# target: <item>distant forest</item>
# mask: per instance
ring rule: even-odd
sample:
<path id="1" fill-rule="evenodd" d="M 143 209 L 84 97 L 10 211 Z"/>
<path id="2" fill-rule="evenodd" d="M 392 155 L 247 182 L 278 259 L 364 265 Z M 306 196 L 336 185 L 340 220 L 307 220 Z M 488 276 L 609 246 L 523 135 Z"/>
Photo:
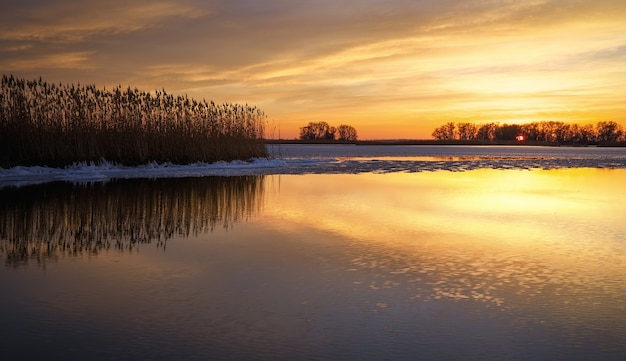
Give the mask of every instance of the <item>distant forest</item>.
<path id="1" fill-rule="evenodd" d="M 331 126 L 326 122 L 311 122 L 307 125 L 300 128 L 300 140 L 328 140 L 351 141 L 356 141 L 358 137 L 356 129 L 349 125 L 342 124 L 337 127 Z"/>
<path id="2" fill-rule="evenodd" d="M 585 125 L 571 124 L 555 121 L 543 121 L 524 124 L 509 124 L 489 123 L 481 124 L 449 122 L 438 127 L 432 133 L 433 139 L 440 140 L 515 141 L 541 142 L 559 144 L 579 144 L 616 143 L 626 141 L 626 133 L 621 125 L 613 121 L 599 121 L 595 126 L 591 124 Z"/>

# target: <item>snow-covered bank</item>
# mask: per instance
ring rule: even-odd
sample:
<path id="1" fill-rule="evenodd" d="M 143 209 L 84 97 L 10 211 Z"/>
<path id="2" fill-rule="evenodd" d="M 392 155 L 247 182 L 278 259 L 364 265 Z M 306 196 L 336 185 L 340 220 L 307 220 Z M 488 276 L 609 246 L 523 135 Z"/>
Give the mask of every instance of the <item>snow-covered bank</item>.
<path id="1" fill-rule="evenodd" d="M 40 166 L 26 167 L 20 166 L 7 169 L 0 168 L 0 188 L 11 186 L 17 187 L 56 181 L 65 181 L 79 183 L 102 182 L 114 179 L 153 178 L 170 178 L 216 176 L 230 176 L 267 173 L 272 169 L 286 166 L 282 160 L 254 159 L 246 162 L 242 161 L 208 163 L 196 163 L 187 165 L 161 164 L 152 163 L 135 167 L 123 166 L 109 163 L 93 164 L 80 163 L 64 168 L 38 167 Z"/>
<path id="2" fill-rule="evenodd" d="M 440 146 L 432 147 L 374 146 L 340 146 L 328 145 L 312 146 L 284 145 L 279 148 L 270 149 L 275 159 L 253 159 L 249 161 L 218 162 L 210 164 L 200 163 L 185 165 L 163 164 L 150 164 L 134 167 L 130 167 L 107 163 L 97 165 L 81 163 L 63 169 L 44 167 L 16 167 L 8 169 L 0 169 L 0 188 L 11 186 L 17 187 L 56 181 L 63 181 L 79 183 L 104 182 L 113 179 L 148 178 L 162 178 L 286 174 L 311 174 L 412 172 L 431 171 L 464 171 L 487 168 L 496 169 L 541 169 L 564 168 L 607 168 L 626 169 L 626 149 L 525 147 L 451 147 Z"/>

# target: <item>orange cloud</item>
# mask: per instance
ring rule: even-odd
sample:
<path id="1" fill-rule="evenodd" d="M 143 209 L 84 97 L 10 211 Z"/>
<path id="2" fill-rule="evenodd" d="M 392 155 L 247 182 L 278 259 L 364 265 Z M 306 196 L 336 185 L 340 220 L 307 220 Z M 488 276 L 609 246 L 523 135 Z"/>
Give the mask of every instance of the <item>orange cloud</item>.
<path id="1" fill-rule="evenodd" d="M 149 90 L 160 88 L 204 99 L 256 104 L 281 128 L 281 137 L 297 137 L 299 127 L 319 119 L 334 124 L 348 123 L 356 127 L 361 138 L 429 138 L 433 128 L 444 121 L 509 122 L 552 120 L 588 123 L 609 119 L 624 122 L 626 113 L 623 63 L 626 59 L 626 4 L 620 1 L 568 2 L 552 0 L 507 1 L 451 0 L 446 1 L 332 2 L 300 2 L 287 4 L 277 1 L 164 1 L 154 2 L 107 2 L 106 6 L 87 3 L 74 4 L 64 1 L 42 1 L 38 6 L 10 8 L 0 4 L 0 69 L 27 77 L 52 77 L 51 81 L 91 83 L 103 86 L 126 84 Z"/>

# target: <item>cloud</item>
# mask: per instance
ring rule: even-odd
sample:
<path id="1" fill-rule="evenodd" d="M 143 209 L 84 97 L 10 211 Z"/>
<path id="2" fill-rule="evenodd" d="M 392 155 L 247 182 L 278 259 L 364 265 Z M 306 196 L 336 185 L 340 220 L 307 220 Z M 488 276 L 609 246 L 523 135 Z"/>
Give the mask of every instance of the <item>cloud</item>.
<path id="1" fill-rule="evenodd" d="M 35 67 L 51 69 L 84 70 L 93 69 L 93 66 L 89 65 L 90 52 L 67 52 L 38 56 L 40 57 L 25 59 L 16 59 L 7 63 L 9 67 L 18 71 L 29 70 Z"/>
<path id="2" fill-rule="evenodd" d="M 65 0 L 67 1 L 48 1 L 17 3 L 10 9 L 5 8 L 4 14 L 0 19 L 2 23 L 0 39 L 5 40 L 22 40 L 26 41 L 33 40 L 66 43 L 70 43 L 84 41 L 99 34 L 113 34 L 128 33 L 147 28 L 157 26 L 164 19 L 175 17 L 194 18 L 204 14 L 191 7 L 173 1 L 121 1 L 117 0 L 90 2 Z"/>
<path id="3" fill-rule="evenodd" d="M 432 122 L 448 117 L 496 119 L 504 114 L 494 104 L 509 104 L 511 113 L 544 112 L 552 103 L 555 114 L 567 107 L 594 105 L 594 99 L 623 99 L 626 76 L 621 69 L 626 51 L 626 2 L 614 0 L 582 1 L 543 0 L 389 0 L 317 1 L 240 0 L 130 1 L 8 0 L 0 5 L 0 69 L 28 77 L 55 77 L 49 81 L 95 83 L 99 85 L 127 84 L 149 90 L 164 87 L 167 91 L 182 92 L 201 98 L 254 103 L 280 119 L 314 117 L 324 113 L 352 119 L 359 115 L 375 118 L 428 119 Z"/>

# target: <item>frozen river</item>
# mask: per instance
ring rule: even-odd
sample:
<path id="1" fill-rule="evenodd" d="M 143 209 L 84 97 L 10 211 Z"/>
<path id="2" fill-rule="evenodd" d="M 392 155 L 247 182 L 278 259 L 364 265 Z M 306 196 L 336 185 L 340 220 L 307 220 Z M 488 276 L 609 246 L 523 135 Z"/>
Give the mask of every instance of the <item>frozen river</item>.
<path id="1" fill-rule="evenodd" d="M 0 193 L 0 318 L 0 347 L 6 360 L 137 360 L 571 360 L 622 360 L 626 350 L 626 148 L 309 146 L 285 145 L 273 148 L 271 160 L 187 166 L 157 165 L 135 168 L 78 165 L 69 169 L 25 168 L 2 170 Z"/>
<path id="2" fill-rule="evenodd" d="M 461 171 L 477 169 L 543 169 L 566 168 L 595 168 L 626 169 L 626 148 L 570 147 L 490 146 L 393 146 L 341 145 L 268 145 L 270 159 L 254 159 L 249 161 L 219 162 L 211 164 L 174 165 L 170 164 L 153 164 L 137 167 L 127 167 L 106 163 L 101 165 L 79 164 L 62 169 L 42 167 L 17 167 L 9 169 L 0 169 L 0 187 L 38 184 L 53 181 L 96 182 L 114 179 L 147 178 L 170 178 L 216 176 L 290 174 L 314 174 L 412 172 L 445 170 L 452 171 Z"/>

